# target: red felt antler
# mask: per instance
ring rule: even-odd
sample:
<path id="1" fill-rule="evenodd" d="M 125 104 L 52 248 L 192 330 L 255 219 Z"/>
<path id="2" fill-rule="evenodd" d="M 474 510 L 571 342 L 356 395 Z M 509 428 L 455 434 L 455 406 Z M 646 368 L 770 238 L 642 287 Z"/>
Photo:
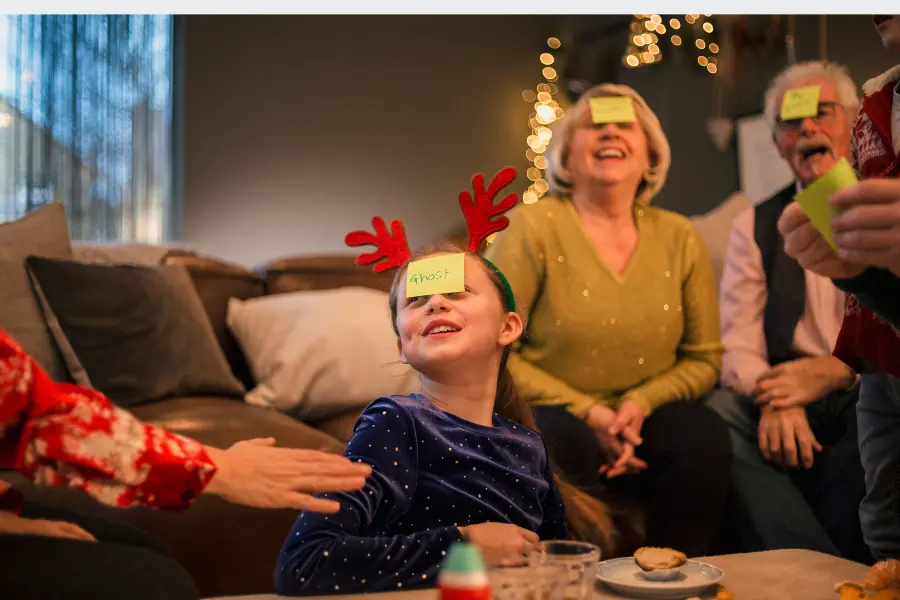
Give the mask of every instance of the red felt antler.
<path id="1" fill-rule="evenodd" d="M 374 266 L 374 272 L 379 273 L 401 266 L 410 258 L 411 254 L 406 237 L 405 229 L 401 220 L 393 220 L 391 224 L 391 233 L 388 233 L 384 220 L 379 217 L 373 217 L 372 222 L 376 234 L 364 231 L 355 231 L 348 233 L 345 237 L 345 243 L 350 246 L 373 245 L 378 249 L 373 252 L 360 254 L 356 261 L 358 265 L 367 265 L 382 259 L 386 259 Z"/>
<path id="2" fill-rule="evenodd" d="M 468 230 L 468 242 L 467 247 L 469 251 L 477 252 L 482 242 L 490 235 L 506 228 L 509 224 L 509 219 L 504 216 L 496 217 L 511 209 L 516 203 L 519 197 L 513 191 L 503 198 L 498 204 L 494 204 L 493 200 L 501 189 L 513 181 L 516 175 L 516 170 L 512 167 L 505 167 L 496 174 L 491 181 L 486 192 L 484 188 L 484 175 L 479 173 L 472 177 L 472 182 L 475 195 L 474 202 L 468 190 L 461 191 L 459 195 L 459 203 L 464 214 Z"/>

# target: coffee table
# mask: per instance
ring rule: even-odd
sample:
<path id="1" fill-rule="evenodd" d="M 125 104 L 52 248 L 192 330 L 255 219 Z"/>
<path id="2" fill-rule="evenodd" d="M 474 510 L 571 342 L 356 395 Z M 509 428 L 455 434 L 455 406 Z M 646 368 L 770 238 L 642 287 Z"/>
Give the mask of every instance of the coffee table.
<path id="1" fill-rule="evenodd" d="M 725 573 L 723 584 L 739 600 L 837 600 L 838 596 L 834 591 L 834 584 L 844 580 L 862 580 L 869 569 L 865 565 L 807 550 L 779 550 L 756 553 L 725 555 L 698 559 L 723 569 Z M 438 597 L 435 589 L 426 590 L 343 596 L 344 600 L 433 600 Z M 623 596 L 617 595 L 599 583 L 593 600 L 623 600 Z M 272 595 L 222 597 L 212 600 L 284 600 L 284 597 Z M 715 598 L 715 589 L 700 598 L 704 600 Z"/>

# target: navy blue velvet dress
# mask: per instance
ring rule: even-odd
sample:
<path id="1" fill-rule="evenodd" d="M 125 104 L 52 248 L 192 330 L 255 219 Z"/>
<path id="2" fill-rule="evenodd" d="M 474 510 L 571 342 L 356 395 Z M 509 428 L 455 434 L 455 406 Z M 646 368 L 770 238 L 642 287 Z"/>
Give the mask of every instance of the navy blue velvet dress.
<path id="1" fill-rule="evenodd" d="M 358 419 L 344 456 L 372 465 L 373 473 L 362 491 L 321 495 L 341 502 L 341 512 L 331 515 L 302 512 L 281 549 L 275 576 L 277 592 L 283 595 L 320 595 L 403 590 L 434 586 L 440 563 L 451 543 L 462 539 L 457 527 L 488 522 L 510 523 L 537 533 L 541 539 L 566 539 L 565 510 L 551 471 L 545 444 L 536 431 L 495 414 L 492 427 L 478 425 L 441 410 L 422 395 L 382 398 L 370 404 Z"/>

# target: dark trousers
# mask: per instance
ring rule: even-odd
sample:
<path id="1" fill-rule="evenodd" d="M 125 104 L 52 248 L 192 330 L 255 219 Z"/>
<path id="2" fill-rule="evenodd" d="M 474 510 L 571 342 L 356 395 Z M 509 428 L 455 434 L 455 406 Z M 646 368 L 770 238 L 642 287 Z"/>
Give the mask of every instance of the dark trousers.
<path id="1" fill-rule="evenodd" d="M 727 428 L 718 416 L 699 402 L 677 401 L 660 406 L 646 419 L 641 432 L 643 442 L 636 450 L 636 455 L 648 464 L 648 469 L 637 474 L 620 476 L 609 480 L 598 473 L 604 462 L 596 437 L 590 427 L 562 407 L 552 406 L 535 406 L 534 412 L 538 426 L 547 444 L 554 464 L 570 482 L 603 500 L 612 496 L 640 499 L 646 510 L 646 545 L 674 548 L 694 557 L 706 555 L 717 532 L 727 495 L 731 450 Z"/>
<path id="2" fill-rule="evenodd" d="M 21 600 L 89 599 L 94 600 L 197 600 L 199 594 L 189 574 L 179 565 L 147 534 L 135 528 L 107 520 L 89 517 L 61 508 L 26 502 L 22 512 L 23 517 L 64 521 L 76 524 L 93 535 L 97 542 L 26 535 L 0 535 L 0 597 Z"/>
<path id="3" fill-rule="evenodd" d="M 760 412 L 751 399 L 727 389 L 718 389 L 710 396 L 707 402 L 729 425 L 734 457 L 731 476 L 733 492 L 726 515 L 730 538 L 724 541 L 733 545 L 728 551 L 744 552 L 793 548 L 806 549 L 839 556 L 859 562 L 871 562 L 871 555 L 863 539 L 860 525 L 859 506 L 865 494 L 864 475 L 857 442 L 856 391 L 831 394 L 806 406 L 807 420 L 816 439 L 826 448 L 825 453 L 816 453 L 813 469 L 782 469 L 764 460 L 758 446 L 758 427 Z"/>

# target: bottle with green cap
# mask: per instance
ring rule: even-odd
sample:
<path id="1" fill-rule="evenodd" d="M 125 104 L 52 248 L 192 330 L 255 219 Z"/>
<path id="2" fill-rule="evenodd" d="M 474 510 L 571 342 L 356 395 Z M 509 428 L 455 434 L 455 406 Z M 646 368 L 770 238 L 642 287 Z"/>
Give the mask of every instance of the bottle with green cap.
<path id="1" fill-rule="evenodd" d="M 468 542 L 457 542 L 451 546 L 441 568 L 438 579 L 438 584 L 441 600 L 491 600 L 491 589 L 485 565 L 480 552 L 476 546 Z"/>

